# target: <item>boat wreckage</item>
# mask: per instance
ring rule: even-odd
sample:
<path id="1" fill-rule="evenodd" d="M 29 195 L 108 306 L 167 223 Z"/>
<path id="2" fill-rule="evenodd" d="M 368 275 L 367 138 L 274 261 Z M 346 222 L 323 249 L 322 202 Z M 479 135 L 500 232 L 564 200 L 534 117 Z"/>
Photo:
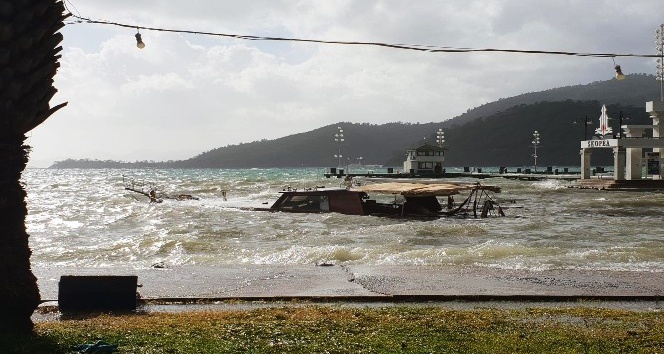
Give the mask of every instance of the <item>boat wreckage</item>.
<path id="1" fill-rule="evenodd" d="M 163 189 L 154 183 L 140 180 L 136 180 L 123 175 L 123 181 L 124 189 L 148 197 L 150 203 L 160 203 L 167 199 L 171 199 L 179 201 L 186 200 L 199 200 L 199 198 L 188 194 L 180 194 L 170 195 L 164 192 Z"/>
<path id="2" fill-rule="evenodd" d="M 496 186 L 483 185 L 479 183 L 398 182 L 389 182 L 367 183 L 349 180 L 346 188 L 318 188 L 300 190 L 285 188 L 279 197 L 270 208 L 251 208 L 255 210 L 274 211 L 297 213 L 318 213 L 333 212 L 351 215 L 369 215 L 402 218 L 420 218 L 461 217 L 484 218 L 505 216 L 504 210 L 493 196 L 494 193 L 500 193 L 501 189 Z M 458 204 L 454 197 L 463 193 L 467 194 Z M 445 198 L 441 204 L 439 197 Z M 369 194 L 376 195 L 373 199 Z"/>

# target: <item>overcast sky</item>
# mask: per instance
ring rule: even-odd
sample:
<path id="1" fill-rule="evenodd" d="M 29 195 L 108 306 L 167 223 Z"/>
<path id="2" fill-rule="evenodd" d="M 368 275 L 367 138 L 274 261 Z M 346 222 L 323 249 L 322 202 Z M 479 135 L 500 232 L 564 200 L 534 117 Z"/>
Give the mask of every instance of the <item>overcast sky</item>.
<path id="1" fill-rule="evenodd" d="M 29 134 L 28 144 L 33 147 L 30 166 L 47 167 L 54 161 L 70 158 L 110 159 L 123 161 L 184 159 L 217 147 L 285 136 L 340 122 L 381 124 L 391 122 L 441 122 L 477 106 L 505 97 L 557 87 L 611 79 L 614 73 L 612 59 L 497 53 L 453 54 L 420 52 L 375 47 L 286 42 L 249 41 L 219 37 L 140 30 L 146 47 L 137 49 L 134 29 L 86 23 L 67 25 L 62 31 L 64 36 L 61 66 L 54 83 L 59 92 L 50 104 L 70 103 Z M 71 0 L 66 2 L 70 11 L 84 17 L 139 26 L 234 34 L 332 40 L 415 44 L 440 46 L 581 52 L 655 54 L 655 31 L 664 20 L 662 0 L 619 1 L 615 0 L 307 0 L 198 0 L 178 1 L 156 0 Z M 655 73 L 654 58 L 615 58 L 625 73 Z"/>

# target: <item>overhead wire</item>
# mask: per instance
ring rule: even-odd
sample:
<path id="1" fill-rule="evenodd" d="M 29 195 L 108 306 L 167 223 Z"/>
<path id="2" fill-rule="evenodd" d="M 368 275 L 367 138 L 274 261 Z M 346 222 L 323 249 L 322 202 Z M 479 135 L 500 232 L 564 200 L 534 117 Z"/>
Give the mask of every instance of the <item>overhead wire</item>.
<path id="1" fill-rule="evenodd" d="M 577 52 L 561 51 L 485 48 L 466 48 L 413 44 L 394 44 L 378 42 L 330 40 L 284 37 L 246 35 L 189 30 L 163 28 L 129 24 L 104 20 L 96 20 L 89 18 L 74 14 L 69 11 L 69 15 L 78 20 L 67 22 L 66 25 L 84 23 L 97 24 L 152 31 L 200 35 L 213 36 L 255 41 L 281 41 L 326 44 L 339 45 L 371 46 L 395 49 L 435 53 L 507 53 L 530 54 L 555 55 L 585 57 L 605 58 L 628 57 L 654 58 L 659 56 L 655 54 L 610 53 Z"/>
<path id="2" fill-rule="evenodd" d="M 69 8 L 70 5 L 74 10 L 75 10 L 78 15 L 78 17 L 80 17 L 80 13 L 74 4 L 69 0 L 64 0 L 63 2 L 64 8 L 65 6 L 66 11 L 73 15 L 72 11 Z M 69 3 L 69 6 L 68 5 Z"/>

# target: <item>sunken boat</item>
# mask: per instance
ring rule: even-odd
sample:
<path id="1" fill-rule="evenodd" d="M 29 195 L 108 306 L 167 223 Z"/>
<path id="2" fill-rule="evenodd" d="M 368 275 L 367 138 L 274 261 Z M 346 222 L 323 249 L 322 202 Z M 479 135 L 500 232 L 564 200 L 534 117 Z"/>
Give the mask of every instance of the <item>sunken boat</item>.
<path id="1" fill-rule="evenodd" d="M 376 183 L 351 183 L 345 188 L 316 188 L 300 190 L 288 188 L 281 191 L 281 196 L 268 208 L 254 208 L 254 210 L 260 210 L 296 213 L 326 213 L 331 212 L 352 215 L 368 215 L 401 218 L 421 218 L 462 217 L 481 218 L 505 216 L 503 209 L 494 197 L 494 193 L 500 193 L 501 189 L 496 186 L 483 185 L 478 183 L 436 183 L 414 182 L 380 182 Z"/>

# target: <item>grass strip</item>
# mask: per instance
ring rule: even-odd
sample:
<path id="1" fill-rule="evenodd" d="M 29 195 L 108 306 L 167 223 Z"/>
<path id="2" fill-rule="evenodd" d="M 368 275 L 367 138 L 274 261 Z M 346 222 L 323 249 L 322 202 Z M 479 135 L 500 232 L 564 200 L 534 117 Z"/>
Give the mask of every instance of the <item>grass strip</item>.
<path id="1" fill-rule="evenodd" d="M 416 353 L 647 353 L 664 352 L 664 317 L 660 311 L 637 311 L 588 308 L 531 308 L 507 310 L 491 309 L 452 310 L 439 307 L 352 308 L 323 306 L 292 307 L 176 313 L 157 313 L 117 315 L 101 314 L 85 318 L 36 323 L 35 334 L 27 338 L 0 334 L 0 353 L 72 353 L 74 346 L 99 340 L 119 345 L 119 353 Z"/>

